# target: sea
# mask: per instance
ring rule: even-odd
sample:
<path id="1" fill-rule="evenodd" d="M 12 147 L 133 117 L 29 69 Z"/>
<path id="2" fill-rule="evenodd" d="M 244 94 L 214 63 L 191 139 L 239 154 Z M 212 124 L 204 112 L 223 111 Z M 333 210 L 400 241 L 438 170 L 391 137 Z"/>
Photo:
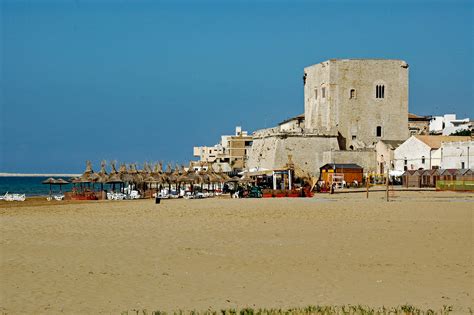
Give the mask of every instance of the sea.
<path id="1" fill-rule="evenodd" d="M 50 190 L 50 186 L 47 184 L 42 184 L 43 181 L 50 177 L 39 177 L 41 176 L 27 177 L 6 176 L 4 177 L 0 176 L 0 195 L 4 195 L 6 192 L 11 193 L 26 194 L 26 196 L 45 196 L 49 194 Z M 52 188 L 53 193 L 55 192 L 59 192 L 59 185 L 53 185 Z M 71 189 L 70 185 L 62 185 L 62 190 L 67 191 Z M 65 177 L 64 179 L 69 179 L 69 177 Z"/>

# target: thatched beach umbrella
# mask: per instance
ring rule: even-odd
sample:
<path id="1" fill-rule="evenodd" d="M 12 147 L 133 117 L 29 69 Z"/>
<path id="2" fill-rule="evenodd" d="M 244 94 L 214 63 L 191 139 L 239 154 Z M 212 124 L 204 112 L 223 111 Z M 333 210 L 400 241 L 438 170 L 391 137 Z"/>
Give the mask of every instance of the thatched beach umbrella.
<path id="1" fill-rule="evenodd" d="M 50 177 L 41 183 L 45 184 L 49 184 L 50 186 L 50 196 L 52 193 L 52 185 L 59 185 L 60 187 L 60 192 L 62 192 L 62 185 L 70 184 L 69 183 L 69 182 L 65 180 L 60 178 L 61 179 L 55 179 Z"/>
<path id="2" fill-rule="evenodd" d="M 62 192 L 62 185 L 66 185 L 70 183 L 69 182 L 61 178 L 60 178 L 56 180 L 56 184 L 60 186 L 60 192 Z"/>
<path id="3" fill-rule="evenodd" d="M 196 184 L 203 184 L 204 182 L 204 178 L 195 171 L 194 170 L 191 163 L 187 171 L 178 178 L 178 182 L 181 182 L 191 184 L 192 189 L 193 191 L 193 185 Z"/>
<path id="4" fill-rule="evenodd" d="M 106 169 L 106 163 L 107 162 L 103 161 L 101 163 L 101 168 L 99 172 L 97 173 L 96 173 L 98 177 L 96 181 L 96 182 L 101 184 L 101 191 L 103 191 L 103 184 L 108 182 L 108 175 Z"/>
<path id="5" fill-rule="evenodd" d="M 227 182 L 231 179 L 230 178 L 227 174 L 222 171 L 222 167 L 219 163 L 218 172 L 216 174 L 221 178 L 221 182 Z"/>
<path id="6" fill-rule="evenodd" d="M 151 173 L 151 177 L 152 175 L 157 181 L 157 183 L 162 184 L 166 182 L 166 180 L 163 175 L 162 172 L 162 167 L 161 163 L 156 163 Z"/>
<path id="7" fill-rule="evenodd" d="M 52 185 L 55 184 L 55 179 L 51 177 L 47 179 L 42 182 L 42 184 L 49 184 L 50 186 L 50 196 L 52 193 Z"/>
<path id="8" fill-rule="evenodd" d="M 143 179 L 143 182 L 149 184 L 149 187 L 147 188 L 151 189 L 151 184 L 157 184 L 161 182 L 161 180 L 156 178 L 150 174 L 151 175 L 149 175 Z"/>
<path id="9" fill-rule="evenodd" d="M 82 183 L 88 183 L 92 182 L 92 180 L 91 175 L 94 173 L 92 169 L 92 165 L 90 161 L 88 161 L 90 160 L 86 161 L 86 168 L 82 175 L 80 176 L 81 182 Z"/>
<path id="10" fill-rule="evenodd" d="M 111 164 L 112 169 L 110 174 L 109 174 L 106 182 L 107 184 L 111 184 L 113 187 L 113 191 L 115 191 L 115 184 L 119 184 L 121 188 L 123 181 L 119 172 L 116 169 L 115 162 L 114 160 Z"/>

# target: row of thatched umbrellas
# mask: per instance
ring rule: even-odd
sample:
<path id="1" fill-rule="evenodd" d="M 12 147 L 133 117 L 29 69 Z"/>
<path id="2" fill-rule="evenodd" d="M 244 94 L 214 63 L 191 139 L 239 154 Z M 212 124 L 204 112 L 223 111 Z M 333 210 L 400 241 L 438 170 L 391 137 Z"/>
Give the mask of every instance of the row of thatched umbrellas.
<path id="1" fill-rule="evenodd" d="M 70 183 L 69 182 L 61 178 L 57 179 L 51 178 L 51 177 L 42 182 L 44 184 L 49 184 L 50 188 L 50 196 L 52 192 L 52 185 L 59 185 L 60 187 L 60 192 L 62 192 L 62 185 L 66 185 Z"/>
<path id="2" fill-rule="evenodd" d="M 99 172 L 95 173 L 92 169 L 91 162 L 87 160 L 85 172 L 81 176 L 71 179 L 70 182 L 74 184 L 89 184 L 100 183 L 103 190 L 103 184 L 121 185 L 127 183 L 131 183 L 137 185 L 142 185 L 146 184 L 150 187 L 152 185 L 169 185 L 170 189 L 172 184 L 178 185 L 183 184 L 190 184 L 191 188 L 195 184 L 204 184 L 211 185 L 220 183 L 221 184 L 228 182 L 243 182 L 240 178 L 236 177 L 232 178 L 220 170 L 218 172 L 214 171 L 211 165 L 207 165 L 207 170 L 195 171 L 191 164 L 187 170 L 182 166 L 176 165 L 173 170 L 171 164 L 167 164 L 167 168 L 164 172 L 162 163 L 156 163 L 153 167 L 146 162 L 141 170 L 137 169 L 136 164 L 130 164 L 128 168 L 125 164 L 121 164 L 118 171 L 114 162 L 111 163 L 111 172 L 107 174 L 105 161 L 101 163 L 101 168 Z"/>

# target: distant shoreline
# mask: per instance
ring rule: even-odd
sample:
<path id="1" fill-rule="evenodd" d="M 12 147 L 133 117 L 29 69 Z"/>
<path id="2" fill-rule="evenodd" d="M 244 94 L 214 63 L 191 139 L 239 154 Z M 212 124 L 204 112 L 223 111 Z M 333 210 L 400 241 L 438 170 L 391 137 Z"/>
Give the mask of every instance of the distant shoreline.
<path id="1" fill-rule="evenodd" d="M 76 177 L 82 175 L 80 174 L 34 174 L 16 173 L 0 173 L 0 177 Z"/>

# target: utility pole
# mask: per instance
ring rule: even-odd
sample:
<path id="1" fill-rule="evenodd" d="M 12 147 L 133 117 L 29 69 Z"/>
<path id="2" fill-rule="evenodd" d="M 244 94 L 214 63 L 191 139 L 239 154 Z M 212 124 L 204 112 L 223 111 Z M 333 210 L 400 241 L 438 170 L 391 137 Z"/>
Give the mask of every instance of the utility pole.
<path id="1" fill-rule="evenodd" d="M 389 202 L 389 170 L 387 166 L 386 181 L 386 201 Z"/>

